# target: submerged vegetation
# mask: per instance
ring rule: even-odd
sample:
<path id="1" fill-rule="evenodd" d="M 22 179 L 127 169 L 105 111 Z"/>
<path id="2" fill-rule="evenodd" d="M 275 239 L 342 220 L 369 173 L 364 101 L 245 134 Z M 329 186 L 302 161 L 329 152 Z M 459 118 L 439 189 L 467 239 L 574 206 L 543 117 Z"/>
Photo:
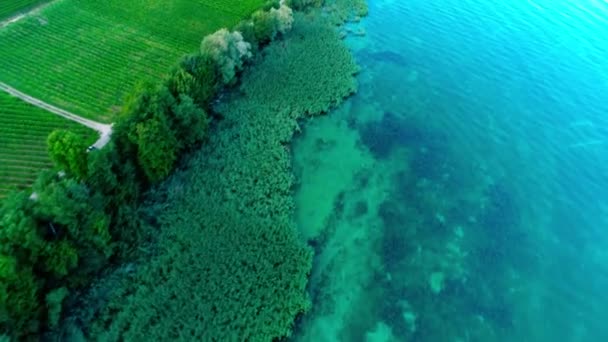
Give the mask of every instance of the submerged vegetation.
<path id="1" fill-rule="evenodd" d="M 238 25 L 242 32 L 223 29 L 203 39 L 199 52 L 183 57 L 160 83 L 142 83 L 128 98 L 113 129 L 113 141 L 103 149 L 85 152 L 86 144 L 75 134 L 59 130 L 48 137 L 48 149 L 56 170 L 41 173 L 30 194 L 23 192 L 9 195 L 0 210 L 0 332 L 15 339 L 33 339 L 41 333 L 71 339 L 83 334 L 93 339 L 121 340 L 186 338 L 191 339 L 234 339 L 271 340 L 289 335 L 295 318 L 311 306 L 305 290 L 312 260 L 312 250 L 299 239 L 293 222 L 293 178 L 287 145 L 299 128 L 298 120 L 329 111 L 357 88 L 353 76 L 358 69 L 331 22 L 322 16 L 297 14 L 285 5 L 272 2 Z M 105 285 L 103 277 L 93 288 L 90 281 L 105 269 L 105 275 L 120 273 L 121 267 L 108 267 L 109 262 L 118 265 L 129 260 L 138 262 L 99 296 L 94 294 Z M 222 100 L 213 102 L 220 91 Z"/>

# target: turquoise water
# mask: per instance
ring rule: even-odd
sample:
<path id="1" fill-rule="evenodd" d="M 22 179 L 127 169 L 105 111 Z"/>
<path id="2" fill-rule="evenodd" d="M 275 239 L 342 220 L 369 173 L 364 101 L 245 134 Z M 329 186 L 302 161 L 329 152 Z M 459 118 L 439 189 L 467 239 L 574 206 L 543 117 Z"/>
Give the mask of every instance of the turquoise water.
<path id="1" fill-rule="evenodd" d="M 294 340 L 307 341 L 608 341 L 608 99 L 608 3 L 601 1 L 497 1 L 447 0 L 441 2 L 369 0 L 370 14 L 360 23 L 349 24 L 347 40 L 361 66 L 358 94 L 329 116 L 308 123 L 293 146 L 295 170 L 299 183 L 296 195 L 298 224 L 303 237 L 317 250 L 309 290 L 314 302 L 313 310 L 299 322 Z"/>

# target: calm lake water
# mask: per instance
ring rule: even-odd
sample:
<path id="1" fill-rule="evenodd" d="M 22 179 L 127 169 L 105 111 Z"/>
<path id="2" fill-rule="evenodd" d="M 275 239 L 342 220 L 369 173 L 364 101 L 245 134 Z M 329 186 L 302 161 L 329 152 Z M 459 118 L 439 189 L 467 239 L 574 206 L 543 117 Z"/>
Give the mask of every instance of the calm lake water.
<path id="1" fill-rule="evenodd" d="M 317 251 L 310 287 L 315 308 L 299 322 L 294 341 L 608 341 L 608 136 L 608 2 L 597 0 L 472 1 L 369 0 L 370 14 L 360 23 L 350 24 L 348 42 L 362 68 L 359 78 L 359 92 L 331 115 L 311 121 L 294 144 L 294 166 L 300 185 L 297 191 L 297 220 L 303 236 Z"/>

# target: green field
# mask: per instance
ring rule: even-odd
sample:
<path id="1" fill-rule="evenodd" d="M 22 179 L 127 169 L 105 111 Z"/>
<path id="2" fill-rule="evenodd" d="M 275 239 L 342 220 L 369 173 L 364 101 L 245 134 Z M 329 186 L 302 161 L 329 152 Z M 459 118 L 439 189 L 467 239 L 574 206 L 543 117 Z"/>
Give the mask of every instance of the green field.
<path id="1" fill-rule="evenodd" d="M 50 0 L 2 0 L 0 3 L 0 21 L 8 18 L 19 13 L 26 11 L 42 3 L 48 2 Z"/>
<path id="2" fill-rule="evenodd" d="M 49 133 L 58 128 L 67 129 L 83 135 L 90 144 L 97 139 L 97 133 L 84 126 L 65 119 L 0 92 L 0 198 L 4 197 L 10 189 L 23 188 L 32 184 L 41 169 L 48 168 L 51 164 L 46 147 L 46 140 Z"/>
<path id="3" fill-rule="evenodd" d="M 119 110 L 125 95 L 138 82 L 145 79 L 158 80 L 183 54 L 196 51 L 204 36 L 222 27 L 231 27 L 262 5 L 265 0 L 135 0 L 131 1 L 63 0 L 49 4 L 41 13 L 31 16 L 0 30 L 0 80 L 34 97 L 85 117 L 104 122 L 111 122 L 115 113 Z"/>

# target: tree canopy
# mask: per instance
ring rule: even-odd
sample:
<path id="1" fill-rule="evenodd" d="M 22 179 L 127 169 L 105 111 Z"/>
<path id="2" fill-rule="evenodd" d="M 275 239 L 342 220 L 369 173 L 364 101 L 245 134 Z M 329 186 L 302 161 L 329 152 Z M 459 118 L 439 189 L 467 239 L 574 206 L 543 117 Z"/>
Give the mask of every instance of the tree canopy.
<path id="1" fill-rule="evenodd" d="M 87 173 L 87 156 L 86 151 L 88 146 L 81 136 L 73 132 L 65 130 L 55 130 L 48 136 L 47 143 L 49 155 L 55 166 L 64 171 L 71 174 L 79 179 L 83 179 Z"/>

